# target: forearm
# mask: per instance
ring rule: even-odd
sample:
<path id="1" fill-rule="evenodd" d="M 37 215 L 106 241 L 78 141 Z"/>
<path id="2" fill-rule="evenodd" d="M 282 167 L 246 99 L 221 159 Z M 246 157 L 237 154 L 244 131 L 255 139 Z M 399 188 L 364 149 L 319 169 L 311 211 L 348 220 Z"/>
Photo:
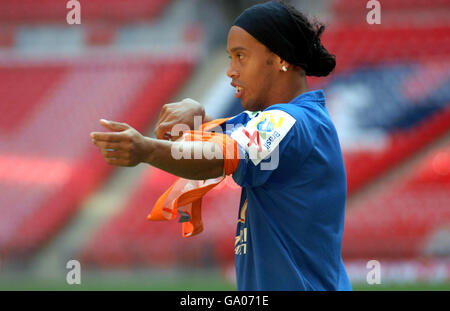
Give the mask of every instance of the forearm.
<path id="1" fill-rule="evenodd" d="M 146 137 L 145 141 L 146 145 L 147 155 L 144 162 L 170 173 L 183 178 L 195 180 L 204 180 L 221 176 L 223 175 L 224 162 L 223 157 L 210 157 L 206 158 L 202 150 L 207 150 L 214 151 L 221 154 L 219 146 L 211 142 L 175 142 L 150 138 Z"/>

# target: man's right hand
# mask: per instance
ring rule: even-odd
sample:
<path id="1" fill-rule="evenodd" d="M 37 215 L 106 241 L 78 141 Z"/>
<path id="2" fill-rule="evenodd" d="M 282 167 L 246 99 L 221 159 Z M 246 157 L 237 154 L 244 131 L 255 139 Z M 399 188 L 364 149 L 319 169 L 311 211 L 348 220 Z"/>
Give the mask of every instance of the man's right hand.
<path id="1" fill-rule="evenodd" d="M 174 103 L 166 104 L 162 107 L 159 118 L 154 131 L 156 138 L 161 139 L 176 139 L 179 137 L 171 137 L 170 133 L 173 127 L 177 124 L 186 124 L 190 129 L 194 130 L 194 116 L 200 116 L 202 119 L 202 123 L 209 121 L 209 117 L 205 117 L 205 112 L 204 108 L 201 104 L 194 100 L 188 98 L 178 102 Z"/>

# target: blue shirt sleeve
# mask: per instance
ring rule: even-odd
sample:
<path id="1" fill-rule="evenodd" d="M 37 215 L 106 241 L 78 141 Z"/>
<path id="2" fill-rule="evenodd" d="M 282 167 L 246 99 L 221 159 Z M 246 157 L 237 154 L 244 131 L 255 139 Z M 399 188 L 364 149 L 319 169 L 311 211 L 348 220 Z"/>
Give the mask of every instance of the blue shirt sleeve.
<path id="1" fill-rule="evenodd" d="M 294 135 L 292 128 L 286 136 L 282 139 L 280 143 L 267 158 L 263 160 L 256 166 L 249 158 L 248 152 L 240 145 L 238 143 L 240 156 L 241 158 L 237 169 L 232 176 L 235 182 L 242 187 L 256 187 L 265 184 L 268 179 L 271 175 L 278 167 L 279 164 L 282 159 L 284 154 Z"/>

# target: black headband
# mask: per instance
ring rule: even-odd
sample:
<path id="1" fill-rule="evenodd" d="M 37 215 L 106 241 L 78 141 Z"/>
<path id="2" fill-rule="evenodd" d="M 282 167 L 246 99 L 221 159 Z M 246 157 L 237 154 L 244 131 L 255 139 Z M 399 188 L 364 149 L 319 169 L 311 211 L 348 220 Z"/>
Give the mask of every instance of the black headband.
<path id="1" fill-rule="evenodd" d="M 233 25 L 241 27 L 256 39 L 284 60 L 291 64 L 300 66 L 306 71 L 313 52 L 313 42 L 308 41 L 301 27 L 285 6 L 277 1 L 270 1 L 262 4 L 255 5 L 247 9 L 234 21 Z"/>

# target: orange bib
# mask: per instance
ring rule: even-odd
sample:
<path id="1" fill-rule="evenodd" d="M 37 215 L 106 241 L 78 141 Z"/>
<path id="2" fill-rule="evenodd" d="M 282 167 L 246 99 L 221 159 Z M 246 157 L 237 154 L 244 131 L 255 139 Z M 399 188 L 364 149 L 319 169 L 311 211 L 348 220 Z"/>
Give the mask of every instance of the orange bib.
<path id="1" fill-rule="evenodd" d="M 239 163 L 239 156 L 237 142 L 230 137 L 224 134 L 206 132 L 227 121 L 230 118 L 224 118 L 211 121 L 202 125 L 200 131 L 191 131 L 184 133 L 181 139 L 185 141 L 193 141 L 214 142 L 222 148 L 222 152 L 224 159 L 224 175 L 219 177 L 202 181 L 200 180 L 190 180 L 179 178 L 156 202 L 147 218 L 148 220 L 157 221 L 174 219 L 178 213 L 181 215 L 180 220 L 182 224 L 182 237 L 188 237 L 193 236 L 203 231 L 203 225 L 201 217 L 201 209 L 202 197 L 209 191 L 225 179 L 225 176 L 235 172 Z"/>

